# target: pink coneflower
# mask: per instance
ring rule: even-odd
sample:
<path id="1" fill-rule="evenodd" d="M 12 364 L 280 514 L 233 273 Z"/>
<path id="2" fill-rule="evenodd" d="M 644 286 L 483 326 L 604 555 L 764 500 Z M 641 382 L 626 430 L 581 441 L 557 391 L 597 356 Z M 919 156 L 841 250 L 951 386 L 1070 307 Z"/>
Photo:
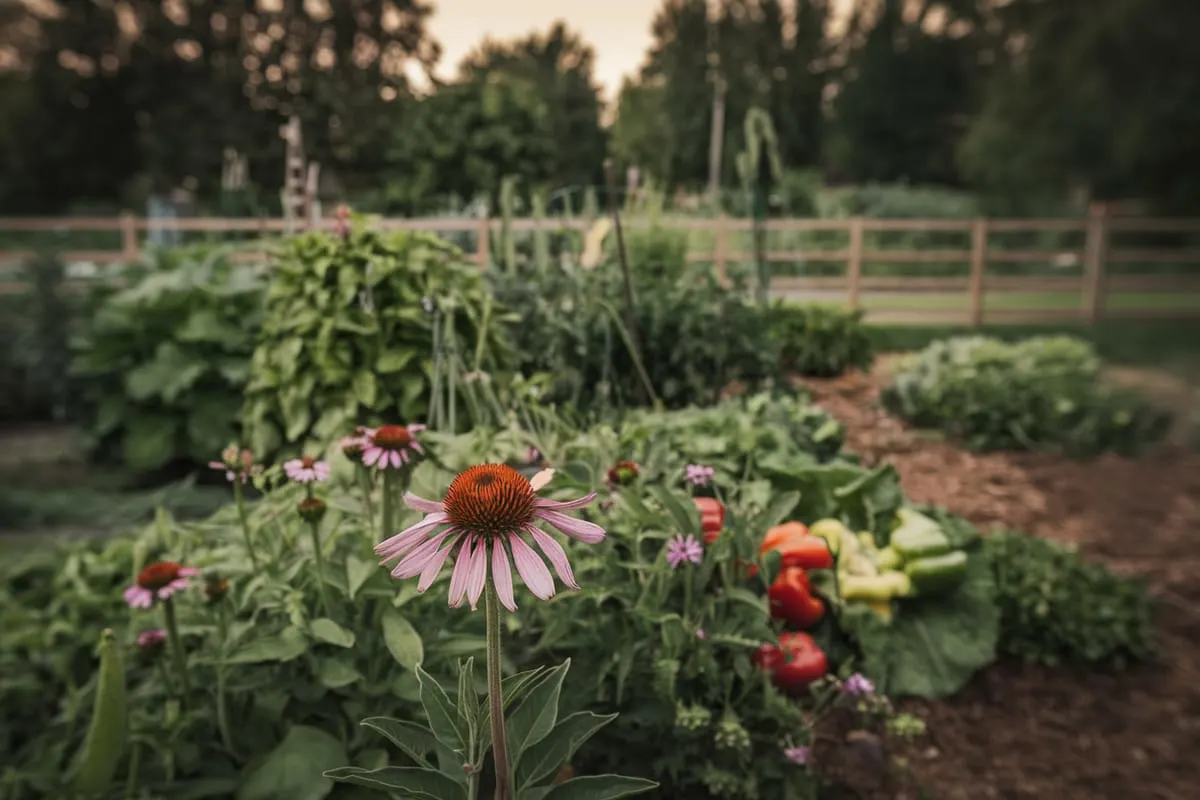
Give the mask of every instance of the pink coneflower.
<path id="1" fill-rule="evenodd" d="M 361 457 L 367 445 L 367 439 L 364 433 L 343 437 L 339 443 L 339 447 L 342 453 L 348 458 L 352 460 L 359 460 Z"/>
<path id="2" fill-rule="evenodd" d="M 543 458 L 542 454 L 538 448 L 533 446 L 529 446 L 527 452 L 526 461 L 531 464 L 540 464 Z"/>
<path id="3" fill-rule="evenodd" d="M 666 559 L 672 568 L 677 568 L 686 561 L 698 565 L 703 559 L 703 547 L 695 537 L 689 534 L 685 537 L 681 534 L 677 534 L 668 544 L 666 551 Z"/>
<path id="4" fill-rule="evenodd" d="M 298 483 L 305 484 L 324 481 L 328 479 L 330 474 L 330 469 L 327 462 L 317 460 L 309 456 L 305 456 L 300 458 L 287 461 L 283 466 L 286 476 L 291 480 Z"/>
<path id="5" fill-rule="evenodd" d="M 124 599 L 132 608 L 150 608 L 156 600 L 167 600 L 176 592 L 188 587 L 189 578 L 198 574 L 199 570 L 182 566 L 174 562 L 156 562 L 147 566 L 139 573 L 135 585 L 128 587 L 124 593 Z"/>
<path id="6" fill-rule="evenodd" d="M 842 690 L 847 694 L 853 696 L 859 696 L 868 695 L 874 692 L 874 684 L 867 678 L 859 673 L 854 673 L 845 680 L 842 685 Z"/>
<path id="7" fill-rule="evenodd" d="M 424 592 L 435 580 L 452 551 L 457 551 L 449 591 L 450 607 L 458 607 L 465 597 L 474 610 L 486 584 L 490 556 L 492 578 L 500 603 L 510 611 L 516 611 L 510 557 L 526 586 L 539 599 L 548 599 L 556 593 L 553 578 L 542 559 L 523 538 L 524 533 L 533 539 L 565 585 L 578 589 L 563 546 L 535 525 L 543 520 L 570 538 L 591 544 L 602 541 L 606 533 L 599 525 L 567 516 L 561 512 L 581 508 L 595 499 L 595 492 L 573 501 L 559 502 L 537 497 L 535 493 L 551 481 L 553 470 L 542 470 L 530 480 L 505 464 L 485 464 L 471 467 L 453 479 L 442 503 L 405 494 L 405 504 L 426 514 L 423 520 L 377 545 L 375 551 L 385 563 L 401 558 L 390 574 L 399 580 L 419 575 L 418 592 Z"/>
<path id="8" fill-rule="evenodd" d="M 163 629 L 152 629 L 141 632 L 138 636 L 136 642 L 137 646 L 142 653 L 149 658 L 154 658 L 161 652 L 168 636 L 167 631 Z"/>
<path id="9" fill-rule="evenodd" d="M 239 480 L 245 484 L 250 476 L 259 474 L 262 470 L 261 465 L 254 464 L 254 455 L 247 449 L 240 449 L 235 445 L 231 444 L 222 451 L 220 461 L 212 461 L 207 465 L 213 469 L 225 472 L 226 480 L 232 483 Z"/>
<path id="10" fill-rule="evenodd" d="M 786 759 L 795 764 L 800 765 L 807 765 L 810 760 L 810 748 L 806 746 L 785 747 L 783 752 Z"/>
<path id="11" fill-rule="evenodd" d="M 345 239 L 349 237 L 351 230 L 350 224 L 351 212 L 350 208 L 345 205 L 339 205 L 335 212 L 333 229 L 335 234 Z"/>
<path id="12" fill-rule="evenodd" d="M 363 463 L 368 466 L 375 467 L 381 470 L 396 469 L 408 464 L 419 454 L 423 454 L 423 448 L 414 436 L 425 429 L 425 425 L 411 424 L 406 426 L 398 425 L 386 425 L 376 429 L 363 431 L 367 441 L 363 451 Z"/>
<path id="13" fill-rule="evenodd" d="M 693 464 L 686 465 L 686 480 L 690 483 L 697 486 L 706 486 L 710 484 L 714 476 L 714 470 L 712 466 Z"/>

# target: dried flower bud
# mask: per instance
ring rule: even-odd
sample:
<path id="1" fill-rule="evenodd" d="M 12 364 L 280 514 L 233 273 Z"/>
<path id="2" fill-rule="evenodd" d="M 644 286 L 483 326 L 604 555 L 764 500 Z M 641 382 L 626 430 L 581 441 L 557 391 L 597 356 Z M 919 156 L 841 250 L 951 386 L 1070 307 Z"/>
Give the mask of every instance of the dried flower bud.
<path id="1" fill-rule="evenodd" d="M 221 602 L 228 593 L 229 585 L 229 581 L 226 579 L 217 575 L 210 575 L 205 578 L 204 593 L 208 603 L 214 605 Z"/>
<path id="2" fill-rule="evenodd" d="M 304 521 L 311 523 L 319 523 L 323 518 L 327 509 L 326 503 L 318 497 L 309 497 L 299 503 L 297 509 L 300 516 Z"/>

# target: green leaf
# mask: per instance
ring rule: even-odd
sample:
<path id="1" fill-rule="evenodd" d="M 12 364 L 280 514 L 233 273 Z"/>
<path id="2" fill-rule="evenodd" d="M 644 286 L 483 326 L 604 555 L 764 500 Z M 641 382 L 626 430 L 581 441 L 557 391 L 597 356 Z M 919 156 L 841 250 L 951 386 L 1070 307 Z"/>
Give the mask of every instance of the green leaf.
<path id="1" fill-rule="evenodd" d="M 800 501 L 800 492 L 791 491 L 778 493 L 773 496 L 769 506 L 764 511 L 759 519 L 759 525 L 764 531 L 781 523 L 789 517 Z"/>
<path id="2" fill-rule="evenodd" d="M 588 711 L 582 711 L 571 715 L 558 722 L 549 736 L 529 748 L 521 757 L 517 771 L 518 789 L 534 784 L 543 778 L 554 773 L 569 761 L 579 747 L 603 727 L 616 718 L 616 714 L 600 716 Z"/>
<path id="3" fill-rule="evenodd" d="M 420 766 L 432 766 L 426 756 L 431 750 L 435 753 L 439 767 L 457 781 L 466 784 L 466 774 L 460 769 L 464 758 L 439 740 L 430 729 L 412 722 L 383 717 L 372 717 L 364 720 L 361 724 L 374 730 L 384 736 L 405 754 Z"/>
<path id="4" fill-rule="evenodd" d="M 656 782 L 644 779 L 606 774 L 574 778 L 554 787 L 544 796 L 543 800 L 612 800 L 636 795 L 653 790 L 660 785 Z"/>
<path id="5" fill-rule="evenodd" d="M 230 664 L 243 664 L 269 662 L 284 662 L 293 660 L 308 650 L 308 642 L 297 628 L 287 628 L 277 635 L 257 639 L 238 647 L 236 651 L 224 661 Z"/>
<path id="6" fill-rule="evenodd" d="M 436 769 L 416 767 L 397 767 L 389 766 L 373 770 L 356 767 L 343 767 L 326 771 L 324 775 L 329 779 L 373 788 L 398 792 L 406 800 L 457 800 L 466 796 L 464 787 Z"/>
<path id="7" fill-rule="evenodd" d="M 353 383 L 353 390 L 358 401 L 363 405 L 369 407 L 374 407 L 377 396 L 377 386 L 375 378 L 371 372 L 365 371 L 360 371 L 354 374 Z"/>
<path id="8" fill-rule="evenodd" d="M 346 565 L 348 598 L 353 600 L 366 581 L 380 568 L 376 561 L 369 561 L 352 555 L 347 558 Z"/>
<path id="9" fill-rule="evenodd" d="M 318 618 L 311 623 L 311 633 L 315 640 L 345 648 L 353 647 L 356 637 L 354 633 L 328 618 Z"/>
<path id="10" fill-rule="evenodd" d="M 175 441 L 179 428 L 179 418 L 143 413 L 129 415 L 122 442 L 122 456 L 126 466 L 136 472 L 147 472 L 166 465 L 175 455 Z"/>
<path id="11" fill-rule="evenodd" d="M 995 601 L 994 578 L 989 563 L 980 553 L 972 553 L 969 558 L 966 579 L 955 593 L 937 598 L 903 600 L 891 624 L 885 624 L 871 611 L 856 603 L 847 603 L 839 615 L 839 622 L 858 642 L 863 654 L 863 671 L 875 681 L 881 692 L 895 696 L 913 696 L 931 699 L 946 697 L 961 689 L 977 671 L 994 661 L 1000 628 L 1000 613 Z"/>
<path id="12" fill-rule="evenodd" d="M 330 689 L 340 689 L 362 680 L 362 675 L 353 665 L 347 657 L 343 656 L 338 658 L 327 658 L 319 659 L 316 664 L 316 676 L 320 684 Z"/>
<path id="13" fill-rule="evenodd" d="M 657 498 L 671 516 L 676 527 L 681 531 L 689 531 L 699 533 L 699 513 L 692 503 L 685 505 L 680 501 L 676 492 L 664 486 L 654 485 L 650 489 L 652 495 Z"/>
<path id="14" fill-rule="evenodd" d="M 568 659 L 561 664 L 549 670 L 544 680 L 533 688 L 507 721 L 510 757 L 512 764 L 517 764 L 525 750 L 545 738 L 553 729 L 557 720 L 559 699 L 563 682 L 572 662 Z"/>
<path id="15" fill-rule="evenodd" d="M 408 348 L 392 348 L 381 353 L 376 363 L 375 372 L 382 374 L 389 374 L 399 372 L 406 368 L 416 354 L 415 350 Z"/>
<path id="16" fill-rule="evenodd" d="M 464 733 L 460 724 L 460 715 L 442 686 L 418 665 L 415 670 L 421 687 L 421 700 L 434 735 L 445 744 L 455 750 L 462 750 L 464 746 Z"/>
<path id="17" fill-rule="evenodd" d="M 238 789 L 237 800 L 323 800 L 332 791 L 333 781 L 324 773 L 349 759 L 342 743 L 325 731 L 312 727 L 297 725 L 291 728 L 284 740 L 246 778 Z"/>
<path id="18" fill-rule="evenodd" d="M 419 634 L 408 620 L 400 613 L 394 609 L 389 609 L 383 614 L 382 627 L 385 644 L 398 664 L 413 671 L 424 659 L 423 644 Z"/>

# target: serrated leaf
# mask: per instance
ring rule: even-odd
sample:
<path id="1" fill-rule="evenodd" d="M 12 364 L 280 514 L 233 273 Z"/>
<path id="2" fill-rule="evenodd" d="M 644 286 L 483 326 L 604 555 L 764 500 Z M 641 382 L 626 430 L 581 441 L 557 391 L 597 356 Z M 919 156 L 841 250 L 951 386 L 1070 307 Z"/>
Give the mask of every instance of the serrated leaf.
<path id="1" fill-rule="evenodd" d="M 404 753 L 420 765 L 428 767 L 432 766 L 427 757 L 431 750 L 436 756 L 438 768 L 459 782 L 466 783 L 466 774 L 460 769 L 464 758 L 435 737 L 430 729 L 412 722 L 382 717 L 373 717 L 364 720 L 361 724 L 374 730 L 384 736 Z"/>
<path id="2" fill-rule="evenodd" d="M 457 800 L 466 796 L 463 786 L 435 769 L 416 767 L 397 767 L 389 766 L 373 770 L 354 767 L 343 767 L 326 771 L 324 776 L 333 780 L 383 790 L 398 792 L 407 800 Z"/>
<path id="3" fill-rule="evenodd" d="M 535 686 L 507 720 L 510 760 L 516 765 L 525 750 L 545 738 L 552 731 L 557 720 L 559 699 L 563 682 L 571 663 L 569 659 L 547 672 L 545 679 Z"/>
<path id="4" fill-rule="evenodd" d="M 459 713 L 441 685 L 418 665 L 415 671 L 421 686 L 421 700 L 434 735 L 453 750 L 460 751 L 464 748 L 464 734 Z"/>

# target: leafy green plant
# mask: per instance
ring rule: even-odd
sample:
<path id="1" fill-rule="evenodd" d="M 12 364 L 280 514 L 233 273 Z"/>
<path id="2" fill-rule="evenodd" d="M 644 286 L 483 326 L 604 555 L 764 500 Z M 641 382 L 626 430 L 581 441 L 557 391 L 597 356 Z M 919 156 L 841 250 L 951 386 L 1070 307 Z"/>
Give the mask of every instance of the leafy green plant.
<path id="1" fill-rule="evenodd" d="M 260 267 L 232 263 L 229 248 L 194 247 L 152 250 L 142 263 L 122 268 L 114 276 L 113 284 L 96 289 L 85 328 L 73 342 L 72 374 L 79 379 L 79 417 L 91 454 L 100 461 L 120 464 L 137 473 L 153 472 L 178 462 L 202 464 L 238 433 L 237 412 L 249 370 L 249 360 L 260 323 L 260 308 L 265 285 Z"/>
<path id="2" fill-rule="evenodd" d="M 771 333 L 778 343 L 782 363 L 785 369 L 807 376 L 818 377 L 835 377 L 853 369 L 865 370 L 870 368 L 874 358 L 873 346 L 862 320 L 863 310 L 851 310 L 832 304 L 802 304 L 777 303 L 771 310 Z"/>
<path id="3" fill-rule="evenodd" d="M 1010 449 L 1027 450 L 1060 448 L 1071 454 L 1084 456 L 1112 450 L 1129 455 L 1162 438 L 1170 425 L 1170 415 L 1150 405 L 1135 394 L 1103 387 L 1099 376 L 1100 363 L 1089 343 L 1062 335 L 1008 343 L 984 337 L 964 337 L 935 342 L 902 364 L 894 380 L 880 395 L 885 407 L 918 427 L 939 429 L 980 450 Z"/>
<path id="4" fill-rule="evenodd" d="M 451 426 L 457 401 L 467 410 L 461 387 L 461 373 L 505 366 L 508 350 L 500 325 L 502 315 L 485 290 L 477 267 L 465 261 L 458 249 L 424 233 L 379 232 L 357 224 L 345 236 L 314 231 L 289 239 L 272 274 L 261 335 L 254 353 L 243 413 L 249 446 L 259 455 L 273 453 L 283 445 L 293 449 L 309 438 L 326 441 L 357 423 L 425 420 L 438 413 L 440 402 L 448 401 Z"/>
<path id="5" fill-rule="evenodd" d="M 1000 651 L 1026 660 L 1045 663 L 1122 664 L 1147 657 L 1153 653 L 1153 629 L 1151 599 L 1144 580 L 1117 576 L 1101 565 L 1087 562 L 1078 553 L 1060 544 L 1014 532 L 1001 532 L 985 537 L 984 548 L 994 573 L 1001 624 Z"/>
<path id="6" fill-rule="evenodd" d="M 496 273 L 488 275 L 497 296 L 519 321 L 512 330 L 525 374 L 539 373 L 548 376 L 544 399 L 591 411 L 625 407 L 657 399 L 670 409 L 711 402 L 733 382 L 756 384 L 777 375 L 779 359 L 763 326 L 760 311 L 746 300 L 743 291 L 724 288 L 705 270 L 688 267 L 679 234 L 653 229 L 630 237 L 630 256 L 635 296 L 635 325 L 641 360 L 635 359 L 623 298 L 624 292 L 619 271 L 610 262 L 593 269 L 558 268 L 536 273 L 507 275 Z M 654 392 L 651 399 L 644 390 L 647 381 Z"/>
<path id="7" fill-rule="evenodd" d="M 62 419 L 68 407 L 68 372 L 70 327 L 77 317 L 78 300 L 62 291 L 66 274 L 62 261 L 47 251 L 31 259 L 15 273 L 27 285 L 22 292 L 0 296 L 0 379 L 5 390 L 0 399 L 0 420 L 16 421 Z"/>

